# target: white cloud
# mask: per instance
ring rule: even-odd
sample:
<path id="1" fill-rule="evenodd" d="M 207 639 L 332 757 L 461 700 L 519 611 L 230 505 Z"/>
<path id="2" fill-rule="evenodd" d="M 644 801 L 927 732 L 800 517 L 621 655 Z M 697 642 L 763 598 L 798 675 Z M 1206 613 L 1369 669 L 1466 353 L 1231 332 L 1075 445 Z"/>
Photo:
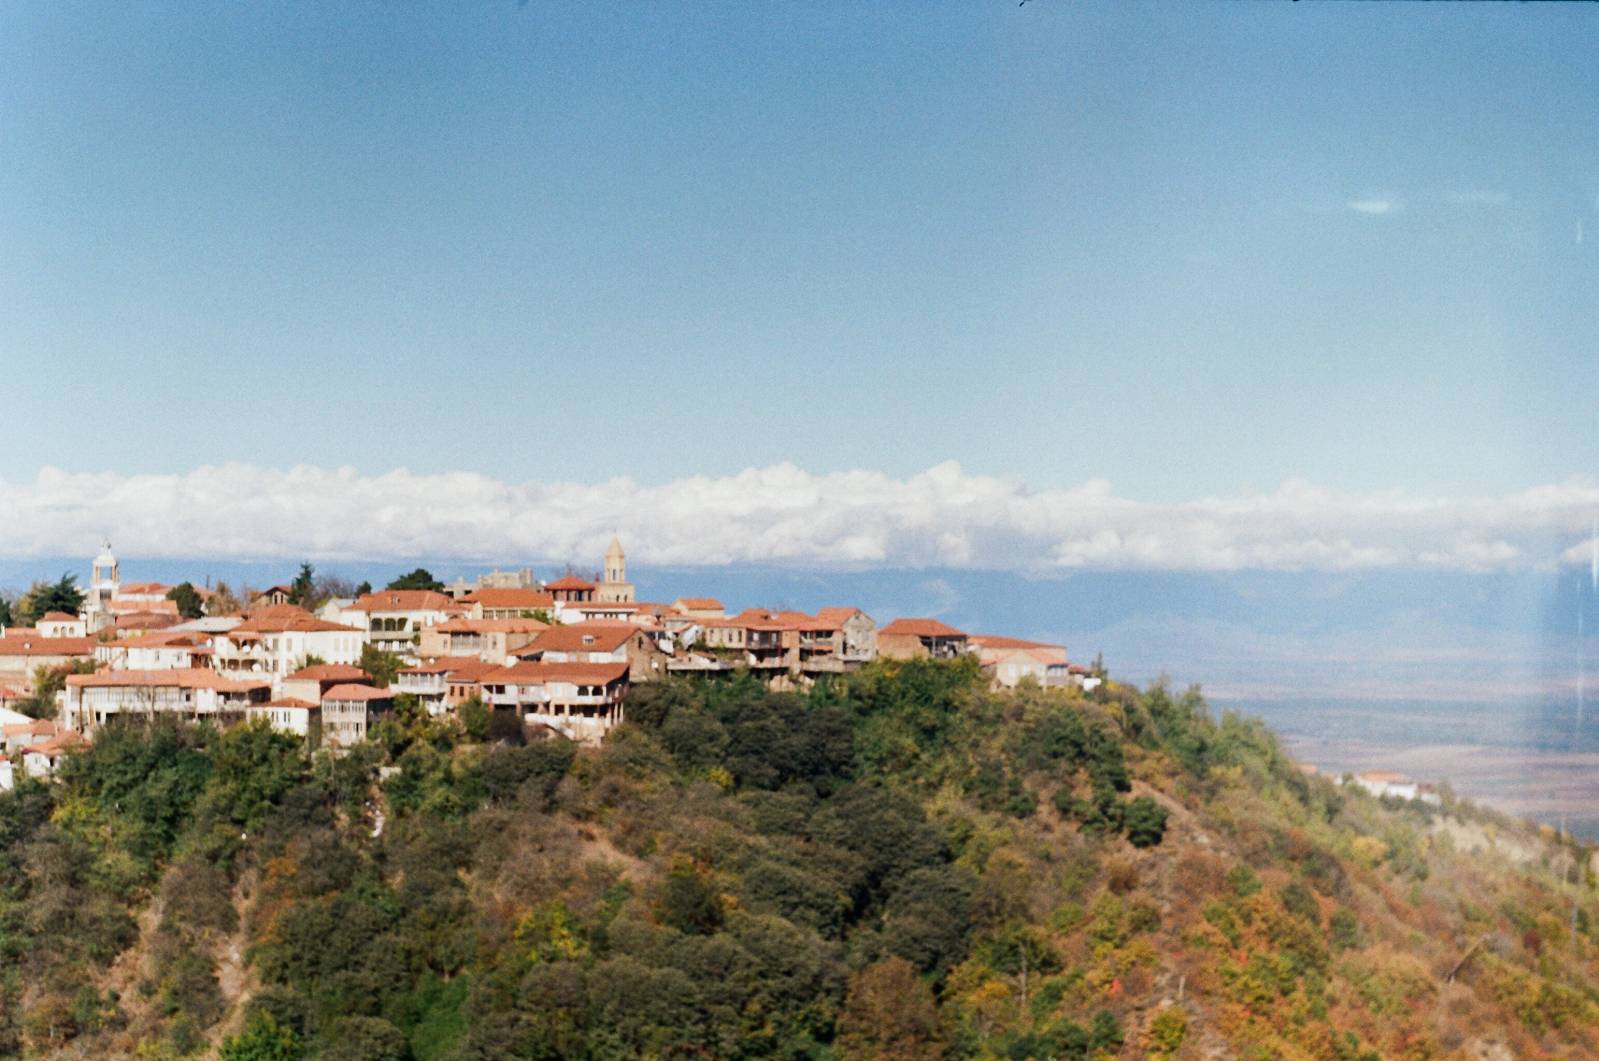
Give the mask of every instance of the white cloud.
<path id="1" fill-rule="evenodd" d="M 1017 480 L 971 475 L 951 461 L 902 479 L 863 469 L 818 476 L 787 463 L 716 478 L 698 476 L 649 487 L 621 477 L 598 483 L 507 483 L 474 473 L 358 475 L 354 470 L 300 466 L 285 471 L 240 464 L 201 467 L 181 475 L 112 475 L 44 469 L 32 483 L 0 483 L 0 555 L 18 557 L 90 554 L 107 534 L 122 552 L 146 556 L 341 560 L 422 557 L 493 562 L 597 557 L 613 532 L 621 533 L 632 557 L 644 563 L 684 565 L 747 563 L 828 566 L 944 566 L 1033 571 L 1091 569 L 1336 571 L 1405 567 L 1474 571 L 1517 570 L 1587 562 L 1586 538 L 1599 506 L 1599 480 L 1576 479 L 1495 497 L 1440 498 L 1390 492 L 1347 494 L 1293 480 L 1274 490 L 1156 505 L 1120 497 L 1101 479 L 1068 489 L 1033 491 Z"/>
<path id="2" fill-rule="evenodd" d="M 1349 209 L 1362 214 L 1375 216 L 1399 212 L 1402 208 L 1402 204 L 1396 199 L 1385 197 L 1371 197 L 1362 199 L 1352 200 L 1347 203 Z"/>

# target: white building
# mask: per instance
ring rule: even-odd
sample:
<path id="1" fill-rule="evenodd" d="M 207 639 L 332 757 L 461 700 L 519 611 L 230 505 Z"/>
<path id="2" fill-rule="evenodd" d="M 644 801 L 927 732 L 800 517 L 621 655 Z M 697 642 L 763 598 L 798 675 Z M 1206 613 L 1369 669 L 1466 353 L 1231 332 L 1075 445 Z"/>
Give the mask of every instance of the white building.
<path id="1" fill-rule="evenodd" d="M 370 643 L 379 648 L 410 658 L 415 656 L 416 645 L 423 630 L 443 622 L 455 615 L 463 615 L 468 611 L 445 594 L 426 590 L 381 590 L 364 595 L 343 609 L 344 622 L 359 626 L 366 631 Z"/>
<path id="2" fill-rule="evenodd" d="M 157 714 L 175 714 L 193 720 L 229 721 L 242 717 L 248 704 L 266 701 L 270 695 L 270 682 L 259 679 L 232 680 L 208 669 L 189 669 L 105 671 L 93 674 L 68 675 L 62 697 L 62 720 L 66 727 L 79 733 L 90 733 L 116 715 L 151 717 Z"/>
<path id="3" fill-rule="evenodd" d="M 1385 796 L 1406 800 L 1416 799 L 1420 789 L 1416 782 L 1403 774 L 1387 770 L 1368 770 L 1355 775 L 1354 783 L 1374 796 L 1381 798 Z"/>
<path id="4" fill-rule="evenodd" d="M 48 638 L 78 638 L 87 637 L 89 632 L 87 622 L 82 618 L 58 611 L 51 611 L 42 616 L 36 624 L 40 636 Z"/>
<path id="5" fill-rule="evenodd" d="M 281 698 L 258 704 L 251 704 L 245 708 L 245 716 L 248 721 L 265 720 L 274 730 L 308 740 L 314 745 L 318 742 L 312 738 L 320 735 L 320 705 L 293 698 Z"/>
<path id="6" fill-rule="evenodd" d="M 169 629 L 149 633 L 126 639 L 97 643 L 94 654 L 97 663 L 111 669 L 150 670 L 183 669 L 209 666 L 213 651 L 211 635 L 194 631 L 178 631 Z"/>
<path id="7" fill-rule="evenodd" d="M 359 661 L 367 637 L 364 630 L 320 619 L 293 605 L 274 605 L 252 612 L 245 621 L 213 638 L 214 665 L 219 672 L 232 676 L 258 675 L 277 680 L 303 667 L 309 657 L 315 657 L 329 664 L 354 664 Z"/>
<path id="8" fill-rule="evenodd" d="M 101 553 L 92 561 L 90 583 L 85 595 L 84 606 L 84 615 L 90 632 L 97 631 L 111 621 L 111 602 L 116 595 L 119 582 L 119 564 L 111 549 L 110 541 L 105 541 Z"/>
<path id="9" fill-rule="evenodd" d="M 483 701 L 495 707 L 515 707 L 526 722 L 544 725 L 575 741 L 598 743 L 609 730 L 624 719 L 623 701 L 628 687 L 628 664 L 624 662 L 594 663 L 522 662 L 482 676 Z"/>

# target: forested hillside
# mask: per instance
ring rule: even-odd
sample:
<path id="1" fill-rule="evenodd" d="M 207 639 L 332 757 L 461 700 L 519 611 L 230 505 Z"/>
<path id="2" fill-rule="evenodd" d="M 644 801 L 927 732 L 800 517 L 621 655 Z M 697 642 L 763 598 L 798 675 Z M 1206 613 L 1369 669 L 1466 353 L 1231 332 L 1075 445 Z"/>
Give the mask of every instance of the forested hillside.
<path id="1" fill-rule="evenodd" d="M 1393 1058 L 1599 1056 L 1599 907 L 1582 850 L 1459 803 L 1390 805 L 1297 771 L 1258 723 L 1210 716 L 1199 694 L 1109 685 L 1088 699 L 1056 690 L 990 694 L 971 664 L 881 663 L 803 695 L 766 693 L 753 680 L 635 687 L 626 724 L 600 748 L 489 738 L 481 713 L 439 723 L 411 710 L 346 757 L 306 756 L 295 741 L 256 727 L 218 731 L 176 723 L 108 729 L 50 785 L 31 783 L 0 799 L 0 1053 L 8 1056 L 425 1059 L 687 1057 L 1104 1057 Z"/>

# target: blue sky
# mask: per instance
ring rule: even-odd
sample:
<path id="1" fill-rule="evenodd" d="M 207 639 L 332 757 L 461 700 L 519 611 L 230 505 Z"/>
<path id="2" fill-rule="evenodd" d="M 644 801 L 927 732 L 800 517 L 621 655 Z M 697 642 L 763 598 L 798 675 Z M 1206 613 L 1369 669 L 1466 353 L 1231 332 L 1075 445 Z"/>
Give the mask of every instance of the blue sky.
<path id="1" fill-rule="evenodd" d="M 580 5 L 535 3 L 301 5 L 34 3 L 0 9 L 0 362 L 7 370 L 5 483 L 31 483 L 44 465 L 76 473 L 184 475 L 205 464 L 477 473 L 501 482 L 664 483 L 792 462 L 817 476 L 864 468 L 901 480 L 946 461 L 1047 492 L 1105 478 L 1123 498 L 1162 504 L 1262 490 L 1299 478 L 1334 491 L 1491 496 L 1590 475 L 1599 464 L 1594 371 L 1599 319 L 1593 240 L 1599 239 L 1599 7 L 1466 5 L 716 4 Z"/>

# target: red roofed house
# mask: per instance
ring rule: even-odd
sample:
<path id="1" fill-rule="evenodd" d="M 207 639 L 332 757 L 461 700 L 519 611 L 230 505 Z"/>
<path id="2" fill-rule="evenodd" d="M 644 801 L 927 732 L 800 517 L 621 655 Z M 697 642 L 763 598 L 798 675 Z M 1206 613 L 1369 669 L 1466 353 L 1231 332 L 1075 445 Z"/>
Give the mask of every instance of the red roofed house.
<path id="1" fill-rule="evenodd" d="M 461 597 L 460 603 L 469 607 L 468 617 L 474 619 L 520 619 L 530 612 L 554 613 L 555 597 L 550 592 L 530 587 L 516 588 L 490 588 L 477 589 Z"/>
<path id="2" fill-rule="evenodd" d="M 545 588 L 552 596 L 556 602 L 584 602 L 593 600 L 596 587 L 594 582 L 571 575 L 568 575 L 546 584 Z"/>
<path id="3" fill-rule="evenodd" d="M 94 642 L 92 638 L 46 638 L 31 630 L 26 632 L 13 628 L 0 637 L 0 684 L 12 686 L 24 691 L 31 691 L 34 675 L 40 667 L 53 670 L 93 658 Z"/>
<path id="4" fill-rule="evenodd" d="M 718 599 L 711 597 L 686 597 L 675 600 L 671 605 L 674 609 L 685 615 L 697 618 L 724 618 L 726 614 L 724 606 Z"/>
<path id="5" fill-rule="evenodd" d="M 968 639 L 966 634 L 936 619 L 926 618 L 900 618 L 877 631 L 878 654 L 883 658 L 896 659 L 929 658 L 952 659 L 967 651 Z"/>
<path id="6" fill-rule="evenodd" d="M 51 611 L 42 616 L 35 625 L 41 636 L 51 638 L 79 638 L 88 636 L 89 633 L 85 619 L 60 611 Z"/>
<path id="7" fill-rule="evenodd" d="M 628 686 L 628 664 L 624 662 L 591 663 L 521 662 L 482 676 L 483 699 L 492 706 L 515 708 L 527 722 L 548 727 L 573 740 L 595 743 L 624 718 L 623 703 Z"/>
<path id="8" fill-rule="evenodd" d="M 462 657 L 439 657 L 399 671 L 393 687 L 396 692 L 415 696 L 425 704 L 432 715 L 442 714 L 464 701 L 480 694 L 479 682 L 482 676 L 503 667 L 506 661 L 488 662 L 474 656 Z"/>
<path id="9" fill-rule="evenodd" d="M 260 704 L 251 704 L 246 709 L 247 721 L 265 720 L 274 730 L 304 738 L 313 750 L 320 744 L 321 724 L 321 709 L 319 704 L 293 698 L 280 697 Z"/>
<path id="10" fill-rule="evenodd" d="M 198 631 L 160 630 L 134 637 L 102 642 L 96 645 L 94 652 L 96 662 L 113 669 L 154 670 L 208 666 L 212 655 L 212 635 Z"/>
<path id="11" fill-rule="evenodd" d="M 293 605 L 276 605 L 251 611 L 245 621 L 214 637 L 214 667 L 225 673 L 286 676 L 303 667 L 307 658 L 314 656 L 330 664 L 354 664 L 359 660 L 366 636 L 363 630 L 321 619 Z"/>
<path id="12" fill-rule="evenodd" d="M 1075 684 L 1069 669 L 1069 662 L 1065 646 L 994 635 L 970 635 L 969 644 L 996 687 L 1013 688 L 1025 679 L 1032 679 L 1042 686 L 1059 687 Z"/>
<path id="13" fill-rule="evenodd" d="M 68 752 L 78 750 L 86 745 L 84 738 L 74 731 L 58 733 L 44 741 L 26 746 L 21 751 L 24 772 L 30 777 L 45 778 L 54 774 L 62 756 Z"/>
<path id="14" fill-rule="evenodd" d="M 877 658 L 878 652 L 877 638 L 878 628 L 874 620 L 860 608 L 847 607 L 825 607 L 818 610 L 816 619 L 835 624 L 838 628 L 840 636 L 837 652 L 839 658 L 849 664 L 863 664 Z"/>
<path id="15" fill-rule="evenodd" d="M 188 669 L 103 671 L 95 674 L 67 675 L 62 716 L 66 726 L 80 733 L 90 733 L 115 715 L 126 714 L 150 717 L 158 713 L 179 714 L 194 720 L 209 719 L 220 722 L 242 719 L 247 704 L 264 702 L 270 697 L 271 683 L 261 679 L 232 680 L 210 669 Z"/>
<path id="16" fill-rule="evenodd" d="M 535 640 L 550 625 L 535 619 L 515 618 L 473 619 L 468 618 L 453 618 L 423 630 L 415 654 L 422 658 L 453 656 L 473 656 L 503 666 L 512 655 Z"/>
<path id="17" fill-rule="evenodd" d="M 282 679 L 279 685 L 280 697 L 319 704 L 326 690 L 340 684 L 366 684 L 370 682 L 370 676 L 358 666 L 350 664 L 317 664 L 296 670 Z"/>
<path id="18" fill-rule="evenodd" d="M 380 590 L 362 596 L 344 608 L 345 615 L 352 621 L 360 622 L 367 631 L 370 643 L 382 649 L 409 657 L 415 656 L 420 635 L 424 629 L 447 620 L 460 611 L 460 607 L 446 594 L 429 590 Z"/>
<path id="19" fill-rule="evenodd" d="M 392 711 L 394 692 L 362 684 L 349 683 L 332 686 L 321 699 L 322 741 L 330 747 L 349 747 L 365 739 L 372 724 Z"/>
<path id="20" fill-rule="evenodd" d="M 668 656 L 660 650 L 651 634 L 633 623 L 590 622 L 551 627 L 542 633 L 528 646 L 516 654 L 520 659 L 553 663 L 627 663 L 630 681 L 645 681 L 666 676 Z"/>

